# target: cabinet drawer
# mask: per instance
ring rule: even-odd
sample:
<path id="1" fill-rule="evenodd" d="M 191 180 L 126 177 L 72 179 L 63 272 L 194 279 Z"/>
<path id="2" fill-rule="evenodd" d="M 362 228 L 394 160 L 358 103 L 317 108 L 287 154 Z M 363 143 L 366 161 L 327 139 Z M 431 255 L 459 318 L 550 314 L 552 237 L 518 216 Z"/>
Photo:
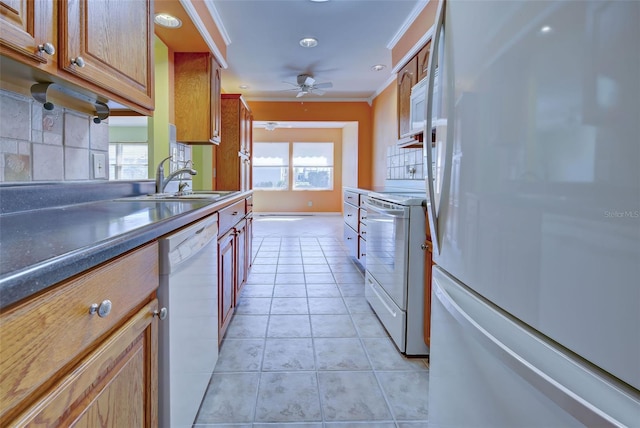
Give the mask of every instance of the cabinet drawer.
<path id="1" fill-rule="evenodd" d="M 45 292 L 0 314 L 0 400 L 3 404 L 0 416 L 0 426 L 8 414 L 27 397 L 55 376 L 68 364 L 82 355 L 104 335 L 122 322 L 125 316 L 149 298 L 159 285 L 157 244 L 153 243 L 106 263 L 75 278 L 64 282 Z M 98 313 L 90 314 L 91 304 L 104 304 L 107 299 L 111 302 L 110 312 L 102 317 Z"/>
<path id="2" fill-rule="evenodd" d="M 358 208 L 348 203 L 344 203 L 344 219 L 347 224 L 354 230 L 358 230 L 359 217 L 358 212 Z"/>
<path id="3" fill-rule="evenodd" d="M 360 195 L 359 193 L 345 190 L 344 193 L 344 202 L 357 206 L 359 206 L 360 202 Z"/>
<path id="4" fill-rule="evenodd" d="M 219 211 L 219 236 L 224 235 L 229 230 L 239 221 L 244 217 L 246 213 L 245 200 L 240 200 L 224 208 Z"/>
<path id="5" fill-rule="evenodd" d="M 359 210 L 359 222 L 362 223 L 366 224 L 367 220 L 367 212 L 365 209 L 361 208 Z"/>
<path id="6" fill-rule="evenodd" d="M 360 235 L 362 239 L 366 240 L 367 238 L 367 227 L 366 223 L 361 222 L 359 225 L 359 235 Z"/>
<path id="7" fill-rule="evenodd" d="M 361 237 L 359 237 L 359 246 L 358 259 L 362 265 L 366 267 L 366 241 Z"/>
<path id="8" fill-rule="evenodd" d="M 344 239 L 345 245 L 347 249 L 348 254 L 352 257 L 357 258 L 358 254 L 358 236 L 357 232 L 347 225 L 344 225 Z"/>
<path id="9" fill-rule="evenodd" d="M 246 213 L 249 213 L 253 211 L 253 196 L 250 196 L 245 199 L 246 205 L 246 209 L 245 207 Z"/>

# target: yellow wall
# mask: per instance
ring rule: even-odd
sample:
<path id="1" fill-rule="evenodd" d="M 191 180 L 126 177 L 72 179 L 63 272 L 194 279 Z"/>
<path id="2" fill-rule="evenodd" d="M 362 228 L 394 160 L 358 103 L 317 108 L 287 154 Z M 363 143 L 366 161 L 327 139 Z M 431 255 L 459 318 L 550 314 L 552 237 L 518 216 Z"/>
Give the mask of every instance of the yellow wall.
<path id="1" fill-rule="evenodd" d="M 154 83 L 155 93 L 155 109 L 152 116 L 149 120 L 149 134 L 148 155 L 149 163 L 148 170 L 149 178 L 155 178 L 155 169 L 159 162 L 169 155 L 169 136 L 170 108 L 173 104 L 173 85 L 169 78 L 172 73 L 173 65 L 169 63 L 169 48 L 155 35 L 154 53 L 155 57 Z"/>
<path id="2" fill-rule="evenodd" d="M 253 132 L 253 142 L 334 142 L 334 185 L 332 191 L 301 191 L 297 190 L 275 191 L 254 190 L 254 211 L 279 213 L 286 212 L 323 212 L 334 213 L 342 211 L 342 138 L 343 130 L 334 128 L 294 129 L 277 128 L 273 131 L 267 131 L 257 127 Z M 308 201 L 312 201 L 312 206 L 308 206 Z"/>
<path id="3" fill-rule="evenodd" d="M 333 121 L 358 122 L 358 143 L 357 147 L 358 157 L 358 165 L 357 186 L 366 187 L 371 186 L 372 118 L 371 106 L 365 102 L 284 102 L 250 101 L 248 103 L 253 115 L 254 120 L 263 121 Z"/>

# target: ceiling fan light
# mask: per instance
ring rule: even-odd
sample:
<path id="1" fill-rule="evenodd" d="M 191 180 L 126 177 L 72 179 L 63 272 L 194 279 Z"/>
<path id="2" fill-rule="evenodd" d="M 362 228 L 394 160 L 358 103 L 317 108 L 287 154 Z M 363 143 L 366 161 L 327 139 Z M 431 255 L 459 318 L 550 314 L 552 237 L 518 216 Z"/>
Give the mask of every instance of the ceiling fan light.
<path id="1" fill-rule="evenodd" d="M 309 48 L 311 48 L 317 46 L 318 42 L 318 40 L 312 37 L 305 37 L 300 40 L 299 43 L 302 47 Z"/>
<path id="2" fill-rule="evenodd" d="M 182 26 L 181 20 L 169 14 L 165 13 L 156 13 L 154 19 L 154 21 L 156 24 L 166 28 L 176 29 Z"/>

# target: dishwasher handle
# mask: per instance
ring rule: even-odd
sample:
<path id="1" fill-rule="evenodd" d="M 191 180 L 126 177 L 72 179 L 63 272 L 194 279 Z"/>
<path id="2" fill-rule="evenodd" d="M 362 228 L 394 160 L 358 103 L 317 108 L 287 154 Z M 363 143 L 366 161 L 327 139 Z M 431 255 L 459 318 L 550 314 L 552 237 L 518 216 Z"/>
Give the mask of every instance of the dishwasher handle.
<path id="1" fill-rule="evenodd" d="M 388 202 L 369 197 L 364 200 L 364 204 L 368 213 L 373 212 L 388 216 L 399 218 L 408 218 L 409 216 L 408 210 L 406 207 Z"/>
<path id="2" fill-rule="evenodd" d="M 212 215 L 192 225 L 159 239 L 160 274 L 169 274 L 208 245 L 216 241 L 218 232 L 217 219 L 217 215 Z"/>

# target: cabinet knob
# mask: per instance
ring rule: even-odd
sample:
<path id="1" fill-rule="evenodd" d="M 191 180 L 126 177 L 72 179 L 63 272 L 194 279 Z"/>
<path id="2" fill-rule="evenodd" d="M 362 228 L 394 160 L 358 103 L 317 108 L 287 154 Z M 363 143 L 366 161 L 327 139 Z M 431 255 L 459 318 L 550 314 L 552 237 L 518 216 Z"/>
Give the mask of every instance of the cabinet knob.
<path id="1" fill-rule="evenodd" d="M 168 312 L 167 308 L 165 307 L 161 308 L 161 309 L 154 311 L 153 315 L 154 317 L 158 317 L 161 320 L 165 320 L 167 316 Z"/>
<path id="2" fill-rule="evenodd" d="M 103 318 L 107 316 L 110 312 L 112 307 L 112 303 L 111 301 L 107 299 L 100 303 L 101 304 L 93 303 L 90 307 L 88 312 L 92 315 L 96 313 L 97 313 L 99 317 Z"/>
<path id="3" fill-rule="evenodd" d="M 421 250 L 426 250 L 431 252 L 432 250 L 431 244 L 427 243 L 425 243 L 421 244 Z"/>
<path id="4" fill-rule="evenodd" d="M 80 68 L 86 67 L 85 66 L 86 64 L 84 60 L 81 56 L 78 56 L 78 57 L 71 59 L 71 63 L 75 65 Z"/>
<path id="5" fill-rule="evenodd" d="M 43 44 L 38 45 L 38 51 L 41 52 L 45 53 L 49 55 L 54 55 L 55 53 L 55 48 L 53 44 L 48 42 Z"/>

